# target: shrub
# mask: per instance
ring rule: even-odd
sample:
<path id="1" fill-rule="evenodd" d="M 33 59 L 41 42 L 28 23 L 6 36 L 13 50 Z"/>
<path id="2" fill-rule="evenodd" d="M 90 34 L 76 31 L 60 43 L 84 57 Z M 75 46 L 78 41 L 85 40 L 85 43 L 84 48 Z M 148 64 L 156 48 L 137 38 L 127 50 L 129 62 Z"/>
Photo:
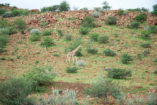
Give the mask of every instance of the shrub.
<path id="1" fill-rule="evenodd" d="M 77 67 L 67 67 L 66 70 L 67 73 L 77 73 L 78 69 Z"/>
<path id="2" fill-rule="evenodd" d="M 153 8 L 152 15 L 157 15 L 157 4 L 153 5 Z"/>
<path id="3" fill-rule="evenodd" d="M 155 33 L 153 34 L 157 33 L 157 26 L 150 26 L 145 30 L 151 33 Z"/>
<path id="4" fill-rule="evenodd" d="M 43 7 L 41 10 L 41 12 L 48 12 L 46 11 L 54 12 L 59 11 L 59 5 L 56 5 L 48 7 Z"/>
<path id="5" fill-rule="evenodd" d="M 19 18 L 14 21 L 15 27 L 21 31 L 21 30 L 25 30 L 26 26 L 26 22 L 21 18 Z"/>
<path id="6" fill-rule="evenodd" d="M 98 38 L 98 42 L 101 43 L 108 43 L 109 39 L 109 37 L 107 36 L 101 36 Z"/>
<path id="7" fill-rule="evenodd" d="M 4 19 L 0 19 L 0 28 L 5 28 L 9 26 L 9 24 L 8 20 Z"/>
<path id="8" fill-rule="evenodd" d="M 132 58 L 129 54 L 125 53 L 121 56 L 121 62 L 124 64 L 129 64 L 131 60 L 132 61 L 134 60 Z"/>
<path id="9" fill-rule="evenodd" d="M 48 99 L 43 98 L 45 97 L 40 97 L 40 99 L 37 104 L 38 105 L 77 105 L 78 103 L 77 99 L 76 98 L 76 92 L 72 90 L 66 90 L 62 93 L 64 94 L 61 94 L 62 90 L 53 90 L 52 92 L 48 97 Z"/>
<path id="10" fill-rule="evenodd" d="M 131 29 L 135 29 L 139 28 L 140 24 L 141 23 L 135 21 L 130 24 L 126 26 Z"/>
<path id="11" fill-rule="evenodd" d="M 136 22 L 137 21 L 138 22 L 142 22 L 146 21 L 146 19 L 147 15 L 143 13 L 138 15 L 135 17 Z"/>
<path id="12" fill-rule="evenodd" d="M 41 37 L 42 36 L 38 35 L 34 34 L 35 35 L 32 35 L 29 37 L 30 41 L 34 42 L 35 41 L 40 41 Z"/>
<path id="13" fill-rule="evenodd" d="M 82 26 L 85 27 L 93 28 L 96 27 L 95 20 L 95 18 L 91 16 L 86 16 L 82 21 Z"/>
<path id="14" fill-rule="evenodd" d="M 30 33 L 32 35 L 40 35 L 40 30 L 38 29 L 34 29 L 36 28 L 32 29 L 31 28 Z"/>
<path id="15" fill-rule="evenodd" d="M 141 38 L 144 39 L 149 39 L 150 37 L 150 32 L 148 31 L 143 30 L 141 33 Z"/>
<path id="16" fill-rule="evenodd" d="M 17 32 L 17 30 L 13 27 L 8 27 L 4 28 L 0 28 L 0 34 L 3 35 L 11 35 Z"/>
<path id="17" fill-rule="evenodd" d="M 8 11 L 4 8 L 0 8 L 0 16 L 1 16 Z"/>
<path id="18" fill-rule="evenodd" d="M 72 39 L 72 35 L 71 34 L 67 34 L 66 36 L 65 34 L 65 40 L 67 41 L 71 41 Z"/>
<path id="19" fill-rule="evenodd" d="M 32 92 L 32 83 L 30 81 L 26 81 L 26 80 L 22 78 L 16 79 L 17 78 L 12 78 L 10 79 L 5 82 L 0 82 L 0 103 L 2 103 L 4 105 L 33 105 L 29 103 L 30 101 L 31 100 L 26 97 Z"/>
<path id="20" fill-rule="evenodd" d="M 157 59 L 156 57 L 153 61 L 157 63 Z"/>
<path id="21" fill-rule="evenodd" d="M 0 53 L 4 51 L 3 49 L 4 49 L 9 41 L 9 37 L 6 35 L 0 35 Z"/>
<path id="22" fill-rule="evenodd" d="M 107 74 L 109 78 L 119 79 L 123 79 L 127 77 L 131 77 L 131 75 L 132 75 L 130 70 L 121 69 L 117 68 L 119 69 L 114 68 L 114 69 L 107 71 L 109 73 Z"/>
<path id="23" fill-rule="evenodd" d="M 59 37 L 65 36 L 64 35 L 62 30 L 57 30 Z"/>
<path id="24" fill-rule="evenodd" d="M 2 16 L 3 18 L 7 18 L 12 17 L 12 13 L 9 11 L 5 12 Z"/>
<path id="25" fill-rule="evenodd" d="M 80 60 L 75 63 L 77 66 L 84 67 L 86 64 L 84 60 Z"/>
<path id="26" fill-rule="evenodd" d="M 118 15 L 120 15 L 120 16 L 124 14 L 124 10 L 120 9 L 118 11 Z"/>
<path id="27" fill-rule="evenodd" d="M 95 18 L 99 18 L 99 13 L 97 12 L 93 12 L 91 15 Z"/>
<path id="28" fill-rule="evenodd" d="M 12 17 L 17 16 L 28 15 L 29 11 L 28 10 L 16 9 L 12 9 L 11 12 Z"/>
<path id="29" fill-rule="evenodd" d="M 85 93 L 94 97 L 105 98 L 107 98 L 107 96 L 111 96 L 117 99 L 121 96 L 121 90 L 118 85 L 113 83 L 112 80 L 108 79 L 106 79 L 100 78 L 97 82 L 93 83 L 92 83 L 90 87 L 85 89 Z"/>
<path id="30" fill-rule="evenodd" d="M 82 35 L 84 35 L 88 34 L 90 30 L 89 29 L 88 27 L 80 27 L 80 29 L 79 30 Z"/>
<path id="31" fill-rule="evenodd" d="M 114 16 L 110 16 L 106 19 L 105 23 L 106 21 L 106 24 L 111 25 L 116 25 L 117 18 Z"/>
<path id="32" fill-rule="evenodd" d="M 145 50 L 143 53 L 144 58 L 145 57 L 149 55 L 150 53 L 150 51 L 149 50 Z"/>
<path id="33" fill-rule="evenodd" d="M 152 73 L 157 74 L 157 70 L 156 70 Z"/>
<path id="34" fill-rule="evenodd" d="M 44 30 L 42 33 L 43 36 L 50 36 L 52 34 L 52 30 Z"/>
<path id="35" fill-rule="evenodd" d="M 92 33 L 91 35 L 90 33 L 90 37 L 91 41 L 98 41 L 99 34 L 97 33 Z"/>
<path id="36" fill-rule="evenodd" d="M 83 8 L 80 10 L 82 10 L 87 13 L 88 13 L 88 8 Z"/>
<path id="37" fill-rule="evenodd" d="M 97 49 L 93 48 L 87 48 L 87 52 L 91 54 L 95 54 L 99 51 Z"/>
<path id="38" fill-rule="evenodd" d="M 117 54 L 115 52 L 108 48 L 109 49 L 105 49 L 103 52 L 105 56 L 115 56 Z"/>
<path id="39" fill-rule="evenodd" d="M 33 88 L 36 92 L 37 91 L 39 86 L 48 84 L 52 82 L 53 82 L 54 79 L 56 74 L 54 73 L 53 68 L 54 67 L 48 66 L 44 66 L 42 67 L 35 67 L 31 70 L 28 72 L 24 74 L 24 79 L 25 77 L 28 81 L 29 80 L 33 82 Z"/>
<path id="40" fill-rule="evenodd" d="M 69 11 L 70 9 L 70 8 L 69 4 L 65 1 L 63 1 L 59 6 L 59 11 Z"/>
<path id="41" fill-rule="evenodd" d="M 141 43 L 141 47 L 146 48 L 151 48 L 151 44 L 147 43 L 143 43 L 142 45 Z"/>
<path id="42" fill-rule="evenodd" d="M 9 31 L 8 33 L 9 29 L 10 28 L 0 28 L 0 34 L 3 35 L 9 35 Z"/>
<path id="43" fill-rule="evenodd" d="M 55 45 L 55 43 L 52 38 L 46 37 L 42 43 L 40 44 L 41 46 L 46 48 L 46 49 Z"/>

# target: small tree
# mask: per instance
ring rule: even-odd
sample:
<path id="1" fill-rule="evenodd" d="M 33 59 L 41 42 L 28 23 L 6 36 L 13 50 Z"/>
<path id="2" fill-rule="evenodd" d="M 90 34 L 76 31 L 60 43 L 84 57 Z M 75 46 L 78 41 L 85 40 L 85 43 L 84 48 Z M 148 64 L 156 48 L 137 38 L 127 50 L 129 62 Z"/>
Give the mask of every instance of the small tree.
<path id="1" fill-rule="evenodd" d="M 108 10 L 112 9 L 111 8 L 108 3 L 109 2 L 105 1 L 103 3 L 103 9 Z"/>
<path id="2" fill-rule="evenodd" d="M 49 48 L 55 45 L 55 44 L 52 38 L 46 37 L 48 38 L 43 39 L 45 40 L 41 43 L 41 46 L 45 47 L 47 51 L 48 49 Z"/>
<path id="3" fill-rule="evenodd" d="M 95 20 L 95 18 L 91 16 L 86 16 L 82 21 L 82 26 L 85 27 L 92 28 L 96 27 Z"/>
<path id="4" fill-rule="evenodd" d="M 17 79 L 16 78 L 12 78 L 4 82 L 0 82 L 0 103 L 4 105 L 31 105 L 33 104 L 29 103 L 30 101 L 31 100 L 26 97 L 30 94 L 31 94 L 32 90 L 32 82 L 28 81 L 24 80 L 26 79 L 21 78 Z"/>
<path id="5" fill-rule="evenodd" d="M 70 9 L 69 4 L 65 1 L 64 1 L 60 4 L 59 9 L 59 11 L 69 11 Z"/>
<path id="6" fill-rule="evenodd" d="M 152 14 L 155 15 L 157 15 L 157 4 L 155 5 L 153 5 L 153 10 Z"/>

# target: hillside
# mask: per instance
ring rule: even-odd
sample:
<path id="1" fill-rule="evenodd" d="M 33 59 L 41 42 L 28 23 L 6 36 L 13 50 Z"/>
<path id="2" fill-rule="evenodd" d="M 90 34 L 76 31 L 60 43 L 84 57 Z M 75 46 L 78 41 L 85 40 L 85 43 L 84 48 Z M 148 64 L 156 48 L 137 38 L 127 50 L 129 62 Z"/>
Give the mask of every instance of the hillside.
<path id="1" fill-rule="evenodd" d="M 127 28 L 127 25 L 134 21 L 135 17 L 141 13 L 137 12 L 130 12 L 126 15 L 119 16 L 117 11 L 105 11 L 104 13 L 100 13 L 98 18 L 95 18 L 96 27 L 92 28 L 88 28 L 90 32 L 86 35 L 81 35 L 80 28 L 82 24 L 82 20 L 87 16 L 93 13 L 93 11 L 86 12 L 79 10 L 81 11 L 71 11 L 58 13 L 56 12 L 49 12 L 37 14 L 31 14 L 27 16 L 22 16 L 10 18 L 6 18 L 10 22 L 12 22 L 18 18 L 22 18 L 27 24 L 27 27 L 22 34 L 19 32 L 9 36 L 10 40 L 6 47 L 7 52 L 0 53 L 0 80 L 4 81 L 4 80 L 9 78 L 9 76 L 16 77 L 21 77 L 30 70 L 35 67 L 52 66 L 56 74 L 56 78 L 54 80 L 55 85 L 47 86 L 49 87 L 62 89 L 64 90 L 68 88 L 71 89 L 78 90 L 79 98 L 80 101 L 86 96 L 83 91 L 85 87 L 87 87 L 92 83 L 97 81 L 99 77 L 108 78 L 108 69 L 118 68 L 132 71 L 132 76 L 124 79 L 116 79 L 110 78 L 116 83 L 123 87 L 126 94 L 139 95 L 144 95 L 146 94 L 157 85 L 157 75 L 153 73 L 157 68 L 157 63 L 153 61 L 157 56 L 157 33 L 151 33 L 150 38 L 146 39 L 141 39 L 141 32 L 144 30 L 145 26 L 153 25 L 157 25 L 157 16 L 151 16 L 148 12 L 147 16 L 147 20 L 143 23 L 141 23 L 139 29 L 133 29 Z M 71 50 L 70 48 L 77 43 L 81 43 L 81 52 L 82 56 L 78 56 L 78 60 L 84 61 L 85 66 L 81 67 L 72 62 L 68 63 L 66 61 L 66 56 Z M 39 34 L 40 38 L 36 41 L 30 41 L 31 33 L 31 29 L 39 29 L 41 34 Z M 45 48 L 41 46 L 41 44 L 47 36 L 50 40 L 52 38 L 55 44 L 51 47 Z M 123 64 L 121 61 L 121 57 L 124 53 L 128 53 L 133 59 L 129 64 Z M 105 20 L 109 17 L 107 16 L 116 16 L 117 20 L 116 25 L 109 25 L 105 24 Z M 65 68 L 75 66 L 79 69 L 77 73 L 67 73 Z M 109 48 L 117 54 L 114 56 L 108 56 L 104 54 L 104 50 Z M 104 35 L 109 38 L 107 42 L 103 43 L 99 43 L 99 39 Z M 93 33 L 97 33 L 98 37 L 98 41 L 91 41 L 91 37 Z M 98 50 L 96 54 L 88 53 L 88 52 L 89 48 Z M 51 30 L 52 34 L 43 36 L 43 33 L 46 30 Z M 143 48 L 141 44 L 150 44 L 151 47 L 147 48 Z M 68 42 L 68 35 L 72 37 Z M 61 29 L 61 32 L 57 31 Z"/>

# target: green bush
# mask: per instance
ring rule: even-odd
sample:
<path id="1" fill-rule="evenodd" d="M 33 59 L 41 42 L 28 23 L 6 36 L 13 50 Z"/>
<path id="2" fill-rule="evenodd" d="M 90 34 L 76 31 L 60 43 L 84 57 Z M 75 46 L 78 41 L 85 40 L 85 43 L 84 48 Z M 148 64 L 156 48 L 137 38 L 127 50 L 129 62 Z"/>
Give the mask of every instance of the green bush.
<path id="1" fill-rule="evenodd" d="M 71 34 L 67 34 L 66 36 L 65 34 L 65 40 L 67 41 L 71 41 L 72 39 L 72 35 Z"/>
<path id="2" fill-rule="evenodd" d="M 47 48 L 51 47 L 55 45 L 55 43 L 52 38 L 46 37 L 42 43 L 40 44 L 42 47 L 46 47 Z"/>
<path id="3" fill-rule="evenodd" d="M 96 27 L 95 18 L 91 16 L 86 16 L 82 21 L 82 26 L 85 27 L 92 28 Z"/>
<path id="4" fill-rule="evenodd" d="M 146 48 L 151 48 L 151 44 L 147 43 L 143 43 L 142 45 L 141 43 L 141 47 Z"/>
<path id="5" fill-rule="evenodd" d="M 120 79 L 125 79 L 127 77 L 131 77 L 131 75 L 132 75 L 130 70 L 121 69 L 117 68 L 119 69 L 114 68 L 111 70 L 106 71 L 109 73 L 107 74 L 109 78 Z"/>
<path id="6" fill-rule="evenodd" d="M 150 53 L 150 51 L 149 50 L 145 50 L 144 52 L 143 50 L 143 56 L 145 57 L 149 55 Z"/>
<path id="7" fill-rule="evenodd" d="M 141 38 L 144 39 L 150 39 L 150 32 L 148 31 L 143 30 L 141 33 Z"/>
<path id="8" fill-rule="evenodd" d="M 153 73 L 157 75 L 157 71 L 156 69 Z"/>
<path id="9" fill-rule="evenodd" d="M 120 16 L 124 14 L 124 10 L 120 9 L 118 11 L 118 15 L 120 15 Z"/>
<path id="10" fill-rule="evenodd" d="M 42 36 L 38 35 L 34 34 L 35 35 L 30 35 L 29 40 L 33 42 L 36 41 L 40 41 L 41 37 Z"/>
<path id="11" fill-rule="evenodd" d="M 70 8 L 69 4 L 65 1 L 64 1 L 60 3 L 59 7 L 59 11 L 62 11 L 60 12 L 65 11 L 69 11 L 70 9 Z"/>
<path id="12" fill-rule="evenodd" d="M 107 98 L 107 96 L 112 96 L 117 99 L 121 96 L 121 91 L 120 87 L 116 84 L 114 84 L 112 80 L 108 79 L 106 79 L 101 78 L 97 81 L 98 82 L 92 83 L 90 87 L 85 89 L 85 93 L 92 96 L 92 97 Z"/>
<path id="13" fill-rule="evenodd" d="M 0 53 L 4 51 L 4 49 L 9 41 L 9 39 L 8 35 L 0 35 Z"/>
<path id="14" fill-rule="evenodd" d="M 10 27 L 0 28 L 0 35 L 11 35 L 16 33 L 18 31 L 14 28 L 16 27 L 11 26 L 13 27 Z"/>
<path id="15" fill-rule="evenodd" d="M 147 15 L 143 13 L 138 15 L 135 17 L 136 22 L 137 21 L 138 22 L 142 22 L 146 21 Z"/>
<path id="16" fill-rule="evenodd" d="M 105 56 L 115 56 L 117 54 L 115 52 L 108 48 L 103 51 L 103 52 Z"/>
<path id="17" fill-rule="evenodd" d="M 7 12 L 7 10 L 3 8 L 0 8 L 0 16 L 1 16 Z"/>
<path id="18" fill-rule="evenodd" d="M 52 34 L 52 30 L 44 30 L 42 33 L 43 36 L 50 36 Z"/>
<path id="19" fill-rule="evenodd" d="M 105 19 L 106 24 L 111 25 L 116 25 L 117 18 L 114 16 L 110 16 L 108 17 L 107 17 L 106 21 Z"/>
<path id="20" fill-rule="evenodd" d="M 109 41 L 109 37 L 107 36 L 99 36 L 98 41 L 100 43 L 108 43 Z"/>
<path id="21" fill-rule="evenodd" d="M 64 34 L 62 30 L 57 30 L 59 37 L 65 36 L 64 35 Z"/>
<path id="22" fill-rule="evenodd" d="M 9 11 L 5 12 L 2 16 L 3 18 L 7 18 L 12 17 L 12 13 Z"/>
<path id="23" fill-rule="evenodd" d="M 94 48 L 87 48 L 87 52 L 91 54 L 97 54 L 98 50 Z"/>
<path id="24" fill-rule="evenodd" d="M 153 10 L 152 13 L 151 11 L 152 15 L 157 15 L 157 4 L 153 5 Z"/>
<path id="25" fill-rule="evenodd" d="M 157 59 L 156 57 L 153 61 L 157 63 Z"/>
<path id="26" fill-rule="evenodd" d="M 87 35 L 89 32 L 90 31 L 88 27 L 80 27 L 79 32 L 83 35 Z"/>
<path id="27" fill-rule="evenodd" d="M 145 30 L 151 33 L 155 33 L 153 34 L 157 33 L 157 26 L 149 26 L 147 30 Z"/>
<path id="28" fill-rule="evenodd" d="M 30 103 L 30 99 L 27 96 L 32 93 L 32 84 L 31 82 L 26 80 L 22 78 L 17 79 L 15 78 L 10 78 L 10 79 L 4 82 L 0 82 L 0 103 L 4 105 L 34 105 Z"/>
<path id="29" fill-rule="evenodd" d="M 28 10 L 18 9 L 12 9 L 11 12 L 12 17 L 18 16 L 22 16 L 30 14 L 29 13 L 29 11 Z"/>
<path id="30" fill-rule="evenodd" d="M 90 35 L 90 40 L 93 41 L 98 41 L 99 34 L 97 33 L 93 33 L 91 34 Z"/>
<path id="31" fill-rule="evenodd" d="M 121 56 L 121 62 L 124 64 L 129 64 L 131 60 L 132 61 L 134 60 L 132 58 L 129 54 L 125 53 Z"/>
<path id="32" fill-rule="evenodd" d="M 9 23 L 8 20 L 4 19 L 0 19 L 0 28 L 3 28 L 8 27 Z"/>
<path id="33" fill-rule="evenodd" d="M 25 30 L 26 28 L 26 22 L 21 18 L 19 18 L 15 20 L 14 23 L 16 28 L 21 31 L 21 30 Z"/>
<path id="34" fill-rule="evenodd" d="M 24 74 L 24 79 L 25 77 L 28 81 L 29 80 L 33 82 L 33 88 L 36 92 L 37 91 L 39 86 L 44 85 L 46 85 L 52 82 L 53 82 L 54 79 L 56 75 L 53 70 L 53 67 L 49 66 L 44 66 L 42 67 L 35 67 L 31 70 L 28 72 Z"/>
<path id="35" fill-rule="evenodd" d="M 140 24 L 141 23 L 135 21 L 133 22 L 128 25 L 126 26 L 131 29 L 135 29 L 139 28 Z"/>
<path id="36" fill-rule="evenodd" d="M 78 69 L 77 67 L 67 67 L 66 70 L 67 73 L 77 73 Z"/>
<path id="37" fill-rule="evenodd" d="M 55 12 L 59 11 L 59 5 L 55 5 L 53 6 L 47 7 L 43 7 L 41 10 L 41 12 L 46 12 L 50 11 L 51 12 Z"/>

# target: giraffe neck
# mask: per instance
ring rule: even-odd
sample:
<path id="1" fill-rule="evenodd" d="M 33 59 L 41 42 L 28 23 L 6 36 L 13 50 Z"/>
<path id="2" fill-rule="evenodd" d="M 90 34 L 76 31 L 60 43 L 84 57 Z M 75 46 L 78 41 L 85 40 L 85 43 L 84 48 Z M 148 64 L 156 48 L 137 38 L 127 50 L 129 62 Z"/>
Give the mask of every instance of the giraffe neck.
<path id="1" fill-rule="evenodd" d="M 78 46 L 74 51 L 73 49 L 73 53 L 75 53 L 79 50 L 80 46 Z"/>

